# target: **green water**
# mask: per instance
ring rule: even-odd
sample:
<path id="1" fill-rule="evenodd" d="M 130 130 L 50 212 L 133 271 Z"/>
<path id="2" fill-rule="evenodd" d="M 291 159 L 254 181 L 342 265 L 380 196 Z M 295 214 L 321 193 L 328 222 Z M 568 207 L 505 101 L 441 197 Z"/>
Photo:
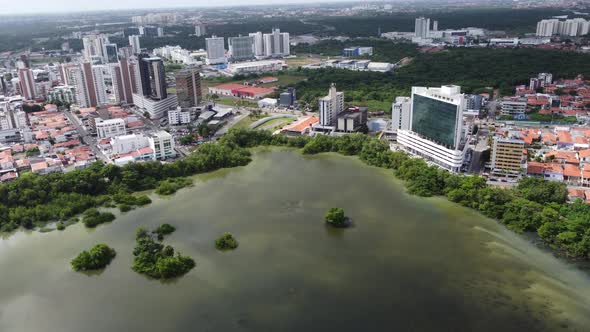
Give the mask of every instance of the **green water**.
<path id="1" fill-rule="evenodd" d="M 54 331 L 359 331 L 586 331 L 590 329 L 590 279 L 573 267 L 552 257 L 490 220 L 440 199 L 426 200 L 408 196 L 386 171 L 365 166 L 356 159 L 327 155 L 308 158 L 293 151 L 257 151 L 253 163 L 243 168 L 222 171 L 197 178 L 195 185 L 167 198 L 152 197 L 155 201 L 150 206 L 120 215 L 113 223 L 89 231 L 78 223 L 62 232 L 38 233 L 19 232 L 0 241 L 0 332 Z M 197 263 L 197 267 L 180 279 L 165 283 L 146 278 L 131 271 L 134 231 L 140 224 L 152 228 L 166 221 L 178 228 L 166 241 L 184 254 L 192 256 Z M 108 268 L 98 275 L 86 275 L 70 271 L 69 262 L 80 250 L 89 248 L 97 242 L 104 242 L 117 250 L 117 256 Z M 354 229 L 328 229 L 321 221 L 325 212 L 334 206 L 344 208 L 355 224 Z M 241 246 L 234 252 L 216 252 L 213 242 L 216 237 L 226 231 L 233 232 Z"/>

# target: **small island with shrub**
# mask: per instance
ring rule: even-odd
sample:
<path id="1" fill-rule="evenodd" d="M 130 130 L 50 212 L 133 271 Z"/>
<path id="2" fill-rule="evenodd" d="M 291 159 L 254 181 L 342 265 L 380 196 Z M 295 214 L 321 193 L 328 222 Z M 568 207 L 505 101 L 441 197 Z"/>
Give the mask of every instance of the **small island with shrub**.
<path id="1" fill-rule="evenodd" d="M 327 224 L 334 227 L 343 228 L 351 226 L 351 222 L 349 218 L 345 216 L 344 210 L 341 208 L 331 208 L 326 214 L 324 219 Z"/>
<path id="2" fill-rule="evenodd" d="M 73 270 L 78 272 L 82 271 L 86 271 L 99 270 L 104 268 L 109 265 L 112 260 L 116 255 L 116 251 L 105 244 L 99 243 L 94 246 L 88 251 L 84 250 L 76 257 L 71 261 L 71 265 Z"/>
<path id="3" fill-rule="evenodd" d="M 174 232 L 174 227 L 165 223 L 150 233 L 145 229 L 140 227 L 136 233 L 136 245 L 133 251 L 134 259 L 132 268 L 135 272 L 146 275 L 155 279 L 167 279 L 182 276 L 191 270 L 196 265 L 193 259 L 187 256 L 184 256 L 174 250 L 174 248 L 168 245 L 164 245 L 158 241 L 163 240 L 164 235 Z"/>
<path id="4" fill-rule="evenodd" d="M 223 251 L 236 249 L 238 246 L 238 242 L 235 238 L 231 233 L 224 233 L 222 236 L 215 240 L 215 247 L 219 250 Z"/>

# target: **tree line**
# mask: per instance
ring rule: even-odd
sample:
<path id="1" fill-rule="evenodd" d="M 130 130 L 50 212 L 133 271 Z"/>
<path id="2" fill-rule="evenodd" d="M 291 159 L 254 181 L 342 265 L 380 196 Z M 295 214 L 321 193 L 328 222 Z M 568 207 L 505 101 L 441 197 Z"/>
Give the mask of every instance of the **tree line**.
<path id="1" fill-rule="evenodd" d="M 487 185 L 484 178 L 477 176 L 467 176 L 452 174 L 435 166 L 428 165 L 423 159 L 409 157 L 405 152 L 391 151 L 388 145 L 382 141 L 360 134 L 355 134 L 337 137 L 319 135 L 313 138 L 297 138 L 293 140 L 280 136 L 272 136 L 270 132 L 241 130 L 233 130 L 223 137 L 224 141 L 244 148 L 259 145 L 300 146 L 303 154 L 314 154 L 326 152 L 335 152 L 345 155 L 354 155 L 367 164 L 373 166 L 390 169 L 395 176 L 405 181 L 409 193 L 423 197 L 444 196 L 451 201 L 478 211 L 486 216 L 497 220 L 516 232 L 536 232 L 543 241 L 573 257 L 588 258 L 590 251 L 590 205 L 579 200 L 572 204 L 567 204 L 567 188 L 564 183 L 550 182 L 537 178 L 523 178 L 515 189 L 504 189 Z"/>
<path id="2" fill-rule="evenodd" d="M 162 181 L 210 171 L 225 167 L 233 167 L 249 164 L 251 157 L 248 148 L 259 146 L 282 146 L 298 148 L 305 154 L 336 152 L 344 155 L 357 156 L 368 165 L 390 169 L 395 176 L 405 181 L 410 194 L 426 197 L 433 196 L 445 196 L 451 201 L 476 210 L 487 216 L 498 220 L 512 230 L 537 232 L 540 238 L 571 256 L 587 258 L 590 251 L 590 205 L 580 201 L 567 205 L 567 188 L 563 183 L 549 182 L 535 178 L 523 178 L 515 189 L 503 189 L 487 185 L 485 179 L 477 176 L 464 176 L 453 174 L 430 165 L 421 159 L 412 158 L 403 152 L 392 152 L 386 143 L 362 134 L 355 134 L 338 137 L 323 136 L 309 137 L 288 137 L 264 131 L 232 129 L 216 143 L 203 144 L 199 150 L 182 160 L 167 164 L 155 162 L 133 163 L 121 167 L 96 163 L 88 168 L 63 174 L 38 175 L 30 173 L 25 174 L 13 182 L 0 185 L 0 228 L 5 231 L 14 229 L 20 226 L 30 228 L 50 221 L 67 220 L 89 209 L 85 216 L 97 216 L 92 208 L 122 200 L 134 192 L 157 188 Z M 143 199 L 137 205 L 147 203 Z"/>

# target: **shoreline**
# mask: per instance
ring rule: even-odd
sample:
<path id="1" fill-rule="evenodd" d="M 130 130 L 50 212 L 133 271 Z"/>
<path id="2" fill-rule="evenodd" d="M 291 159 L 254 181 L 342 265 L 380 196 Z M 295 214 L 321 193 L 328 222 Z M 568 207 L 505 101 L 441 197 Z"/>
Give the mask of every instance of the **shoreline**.
<path id="1" fill-rule="evenodd" d="M 242 142 L 235 147 L 234 151 L 242 151 L 248 155 L 247 159 L 240 165 L 233 164 L 202 172 L 197 171 L 193 174 L 184 176 L 195 180 L 206 181 L 214 172 L 226 172 L 236 168 L 244 167 L 250 164 L 256 154 L 278 150 L 295 151 L 306 158 L 320 157 L 324 155 L 337 155 L 341 157 L 352 157 L 363 165 L 371 167 L 375 170 L 379 169 L 383 174 L 387 173 L 389 178 L 397 185 L 403 185 L 405 194 L 417 198 L 425 198 L 429 196 L 412 193 L 407 179 L 403 179 L 393 172 L 397 168 L 380 165 L 372 165 L 374 161 L 363 159 L 360 150 L 350 153 L 344 153 L 332 150 L 325 151 L 325 147 L 313 147 L 311 151 L 306 151 L 308 144 L 323 140 L 328 141 L 332 139 L 317 139 L 305 138 L 300 140 L 298 144 L 290 144 L 296 140 L 283 137 L 276 141 L 271 140 L 276 137 L 263 132 L 246 131 L 235 131 L 233 136 L 228 141 L 238 138 L 242 135 Z M 549 244 L 542 240 L 536 232 L 530 231 L 517 232 L 499 219 L 487 216 L 478 209 L 451 201 L 447 196 L 432 193 L 431 197 L 440 197 L 449 203 L 453 203 L 459 206 L 468 208 L 482 216 L 493 220 L 512 232 L 517 233 L 537 247 L 557 258 L 565 261 L 575 266 L 586 274 L 590 275 L 590 261 L 586 258 L 577 258 L 567 255 L 565 250 Z M 29 230 L 21 226 L 12 231 L 6 232 L 0 232 L 0 237 L 4 238 L 9 237 L 15 232 L 26 230 L 33 232 L 53 231 L 49 225 L 59 222 L 55 220 Z M 369 144 L 376 140 L 363 135 L 353 138 L 362 140 L 363 144 Z M 136 196 L 147 192 L 154 193 L 156 189 L 146 189 L 148 190 L 132 191 L 130 195 Z M 182 160 L 186 160 L 204 153 L 197 151 Z M 226 142 L 215 142 L 211 145 L 223 147 L 227 146 Z M 102 208 L 109 208 L 108 204 L 103 203 L 95 207 Z M 82 214 L 77 214 L 61 222 L 77 218 Z M 107 194 L 101 194 L 96 197 L 111 197 Z M 457 178 L 464 179 L 468 177 L 460 174 Z M 271 137 L 264 141 L 264 135 Z M 166 199 L 159 195 L 156 197 Z M 390 150 L 385 151 L 391 154 Z M 168 178 L 164 177 L 163 182 Z M 141 208 L 140 205 L 134 208 Z M 263 137 L 254 137 L 258 135 Z"/>

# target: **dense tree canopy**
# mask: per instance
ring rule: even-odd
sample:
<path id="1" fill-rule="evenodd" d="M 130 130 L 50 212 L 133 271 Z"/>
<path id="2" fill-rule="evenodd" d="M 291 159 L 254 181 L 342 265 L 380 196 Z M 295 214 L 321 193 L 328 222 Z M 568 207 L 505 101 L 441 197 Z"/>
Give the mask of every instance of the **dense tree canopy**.
<path id="1" fill-rule="evenodd" d="M 338 90 L 345 91 L 345 101 L 350 104 L 369 106 L 370 110 L 390 111 L 392 103 L 397 96 L 409 96 L 411 86 L 438 86 L 448 84 L 460 85 L 465 93 L 477 93 L 496 88 L 504 95 L 512 94 L 515 85 L 528 83 L 529 78 L 540 72 L 552 72 L 556 78 L 572 78 L 579 74 L 590 77 L 590 55 L 577 53 L 534 49 L 486 49 L 451 48 L 437 53 L 421 53 L 415 56 L 412 63 L 399 69 L 392 73 L 359 72 L 342 69 L 325 69 L 301 70 L 309 78 L 296 84 L 297 92 L 300 103 L 307 104 L 313 108 L 317 108 L 317 98 L 325 95 L 331 83 L 336 83 Z M 391 43 L 391 48 L 394 49 L 404 44 Z M 393 56 L 388 62 L 396 62 L 400 57 Z M 577 66 L 570 66 L 575 62 Z"/>
<path id="2" fill-rule="evenodd" d="M 139 228 L 136 233 L 136 245 L 133 251 L 134 260 L 132 269 L 138 273 L 143 274 L 156 279 L 167 279 L 182 276 L 191 270 L 196 265 L 193 259 L 187 256 L 184 256 L 177 252 L 170 246 L 165 246 L 154 236 L 157 234 L 163 238 L 164 233 L 171 233 L 174 227 L 166 224 L 160 227 L 151 233 L 143 228 Z"/>
<path id="3" fill-rule="evenodd" d="M 92 247 L 90 251 L 83 251 L 76 257 L 71 261 L 71 266 L 74 271 L 85 271 L 102 269 L 106 267 L 112 260 L 116 255 L 116 251 L 105 244 L 100 243 Z"/>

